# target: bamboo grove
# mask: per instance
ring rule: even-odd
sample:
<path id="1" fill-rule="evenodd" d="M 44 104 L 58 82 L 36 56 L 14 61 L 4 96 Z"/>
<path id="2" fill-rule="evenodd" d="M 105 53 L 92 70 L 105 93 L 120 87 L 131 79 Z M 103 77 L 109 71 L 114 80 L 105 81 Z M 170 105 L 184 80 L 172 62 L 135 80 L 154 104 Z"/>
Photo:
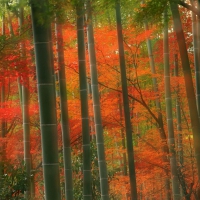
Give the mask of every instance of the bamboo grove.
<path id="1" fill-rule="evenodd" d="M 200 0 L 140 0 L 67 0 L 2 0 L 0 12 L 0 123 L 0 200 L 16 199 L 39 200 L 43 199 L 50 200 L 100 200 L 163 200 L 200 199 L 200 40 Z"/>

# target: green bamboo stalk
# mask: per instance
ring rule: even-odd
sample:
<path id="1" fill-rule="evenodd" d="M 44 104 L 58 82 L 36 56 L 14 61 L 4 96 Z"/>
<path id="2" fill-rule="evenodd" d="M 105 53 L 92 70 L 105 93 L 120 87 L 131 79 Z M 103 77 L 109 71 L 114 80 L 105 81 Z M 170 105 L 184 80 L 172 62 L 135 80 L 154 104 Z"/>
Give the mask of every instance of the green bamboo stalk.
<path id="1" fill-rule="evenodd" d="M 199 17 L 196 17 L 196 16 L 192 11 L 192 25 L 193 39 L 194 57 L 195 72 L 196 90 L 196 96 L 197 108 L 199 117 L 200 119 L 200 65 L 199 67 L 200 58 L 199 51 L 200 45 L 198 45 L 198 42 L 200 42 L 200 39 L 198 39 L 200 36 L 200 21 Z M 192 1 L 193 5 L 194 7 L 194 1 Z M 199 5 L 198 8 L 199 10 Z M 198 18 L 198 20 L 196 19 Z"/>
<path id="2" fill-rule="evenodd" d="M 132 134 L 132 127 L 130 119 L 130 112 L 128 94 L 127 86 L 126 73 L 126 68 L 124 52 L 123 39 L 122 29 L 121 16 L 120 5 L 120 1 L 116 0 L 116 6 L 115 4 L 116 9 L 116 13 L 117 31 L 118 40 L 119 52 L 120 69 L 121 73 L 122 91 L 123 98 L 124 114 L 126 131 L 127 151 L 128 157 L 129 175 L 131 190 L 131 199 L 137 200 L 137 193 L 136 176 L 134 160 L 134 156 Z"/>
<path id="3" fill-rule="evenodd" d="M 101 195 L 101 199 L 104 200 L 108 200 L 109 198 L 109 187 L 108 182 L 107 169 L 105 157 L 105 151 L 104 144 L 103 131 L 101 114 L 100 103 L 99 94 L 98 83 L 98 79 L 96 63 L 96 57 L 95 48 L 94 37 L 92 19 L 91 7 L 90 0 L 86 0 L 87 16 L 88 25 L 87 29 L 88 45 L 89 56 L 90 66 L 91 78 L 92 96 L 93 102 L 94 120 L 95 124 L 96 140 L 98 156 L 98 160 L 100 179 Z"/>
<path id="4" fill-rule="evenodd" d="M 31 162 L 30 145 L 30 127 L 29 110 L 29 95 L 28 82 L 28 78 L 26 78 L 26 81 L 24 81 L 26 85 L 23 85 L 22 88 L 22 103 L 23 121 L 23 134 L 24 152 L 24 162 L 26 171 L 27 179 L 27 187 L 25 195 L 26 200 L 27 199 L 29 199 L 31 194 Z"/>
<path id="5" fill-rule="evenodd" d="M 180 102 L 179 89 L 179 85 L 177 82 L 176 91 L 176 113 L 177 123 L 178 139 L 178 155 L 179 159 L 178 159 L 182 167 L 183 165 L 183 152 L 182 135 L 181 114 Z M 174 73 L 175 77 L 178 77 L 179 76 L 178 63 L 178 56 L 176 53 L 174 56 Z"/>
<path id="6" fill-rule="evenodd" d="M 78 48 L 78 52 L 79 72 L 80 94 L 81 102 L 81 107 L 82 127 L 83 148 L 83 198 L 84 200 L 88 199 L 92 199 L 92 190 L 91 169 L 91 160 L 90 139 L 90 129 L 89 124 L 88 103 L 87 85 L 86 72 L 85 52 L 84 33 L 84 17 L 83 8 L 84 4 L 83 0 L 76 6 L 77 18 L 77 30 Z"/>
<path id="7" fill-rule="evenodd" d="M 92 133 L 91 140 L 92 138 L 93 142 L 95 142 L 96 145 L 96 136 L 94 124 L 94 117 L 92 116 L 88 117 L 90 118 L 90 133 Z M 91 83 L 89 82 L 87 82 L 88 88 L 88 95 L 90 100 L 92 100 L 92 92 Z M 93 107 L 93 103 L 92 102 L 89 106 L 89 107 Z M 98 168 L 98 164 L 97 162 L 97 166 Z"/>
<path id="8" fill-rule="evenodd" d="M 48 28 L 48 35 L 49 41 L 50 55 L 51 69 L 52 73 L 52 77 L 54 90 L 54 94 L 55 98 L 52 99 L 56 99 L 56 76 L 54 68 L 54 59 L 53 46 L 52 37 L 52 33 L 51 24 Z M 55 109 L 57 109 L 56 106 L 56 100 L 55 100 L 54 104 Z"/>
<path id="9" fill-rule="evenodd" d="M 1 185 L 2 181 L 1 180 L 3 173 L 4 175 L 4 170 L 5 154 L 5 145 L 1 143 L 0 148 L 0 187 L 3 187 L 3 185 Z M 5 80 L 3 76 L 5 75 L 3 74 L 2 73 L 1 84 L 1 108 L 2 108 L 6 107 L 4 106 L 5 100 Z M 0 138 L 4 138 L 6 134 L 6 123 L 5 119 L 2 118 L 1 123 L 1 133 Z M 0 34 L 5 35 L 5 17 L 3 13 L 2 20 L 2 33 Z"/>
<path id="10" fill-rule="evenodd" d="M 150 65 L 152 75 L 156 75 L 155 65 L 153 52 L 150 38 L 148 38 L 146 39 L 148 52 Z M 162 111 L 159 97 L 157 94 L 156 102 L 156 106 L 158 114 L 159 127 L 164 127 L 163 122 Z M 157 78 L 155 77 L 152 78 L 154 92 L 156 93 L 159 92 L 158 89 Z M 160 128 L 160 135 L 162 140 L 165 141 L 166 141 L 166 135 L 163 128 Z M 149 30 L 147 22 L 144 22 L 145 31 Z M 165 151 L 167 152 L 166 149 Z"/>
<path id="11" fill-rule="evenodd" d="M 1 179 L 1 178 L 4 173 L 4 169 L 5 155 L 5 146 L 6 145 L 2 144 L 0 146 L 0 181 Z M 2 76 L 1 82 L 2 86 L 1 84 L 1 108 L 2 108 L 6 107 L 4 106 L 5 100 L 5 81 L 3 77 Z M 1 123 L 1 133 L 0 138 L 4 138 L 6 135 L 6 123 L 5 119 L 2 118 Z M 1 185 L 1 180 L 0 182 L 0 187 Z"/>
<path id="12" fill-rule="evenodd" d="M 56 29 L 57 44 L 58 64 L 59 71 L 58 74 L 59 83 L 60 99 L 61 119 L 62 134 L 63 146 L 64 169 L 65 179 L 65 198 L 68 199 L 73 199 L 73 187 L 72 174 L 71 153 L 70 139 L 69 122 L 68 112 L 67 95 L 66 83 L 65 68 L 64 51 L 63 46 L 63 42 L 62 25 L 57 21 L 55 29 Z"/>
<path id="13" fill-rule="evenodd" d="M 56 113 L 55 106 L 55 92 L 52 77 L 52 73 L 51 58 L 49 40 L 49 30 L 50 22 L 49 18 L 45 15 L 48 10 L 48 0 L 37 0 L 31 3 L 31 10 L 33 30 L 34 42 L 36 62 L 36 69 L 37 77 L 38 91 L 40 114 L 40 122 L 42 143 L 43 169 L 44 177 L 45 195 L 45 199 L 50 200 L 61 200 L 60 187 L 59 171 L 58 154 L 57 131 Z M 38 20 L 38 13 L 43 19 L 43 25 Z"/>
<path id="14" fill-rule="evenodd" d="M 200 16 L 196 16 L 194 15 L 195 16 L 194 23 L 194 31 L 197 31 L 193 33 L 193 38 L 194 36 L 196 40 L 194 40 L 195 43 L 194 44 L 196 48 L 193 50 L 196 50 L 197 54 L 197 56 L 196 60 L 197 60 L 195 64 L 195 73 L 196 71 L 199 72 L 200 70 L 200 65 L 199 67 L 200 61 L 200 53 L 199 55 L 200 49 Z M 192 4 L 194 8 L 196 4 L 197 6 L 198 11 L 200 11 L 200 0 L 196 0 L 196 3 L 195 0 L 191 0 L 191 4 Z M 200 118 L 200 107 L 198 107 L 198 112 Z M 192 18 L 193 20 L 193 11 L 192 13 Z M 196 75 L 200 76 L 199 74 L 196 74 L 195 75 L 196 78 Z M 197 100 L 197 106 L 199 102 Z M 199 86 L 195 86 L 198 87 L 199 89 Z M 196 66 L 197 63 L 197 68 Z"/>
<path id="15" fill-rule="evenodd" d="M 181 168 L 183 167 L 183 150 L 182 137 L 182 133 L 181 116 L 180 100 L 179 91 L 179 85 L 177 82 L 176 89 L 176 115 L 177 123 L 178 139 L 177 143 L 178 151 L 178 156 L 179 168 L 178 166 L 179 174 L 179 178 L 181 185 L 180 191 L 181 197 L 183 197 L 185 193 L 186 196 L 184 197 L 189 200 L 191 198 L 187 195 L 187 191 L 184 178 L 181 172 Z M 178 56 L 176 53 L 174 56 L 174 76 L 178 77 L 179 76 L 178 63 Z"/>
<path id="16" fill-rule="evenodd" d="M 30 144 L 30 126 L 29 107 L 29 77 L 27 76 L 28 77 L 24 77 L 24 82 L 22 86 L 22 105 L 23 125 L 23 133 L 24 153 L 24 161 L 27 178 L 27 186 L 25 194 L 25 198 L 28 199 L 32 198 L 31 197 L 31 173 L 31 163 Z M 21 0 L 18 0 L 19 5 L 20 5 L 19 10 L 19 15 L 18 22 L 20 31 L 20 33 L 24 23 L 24 12 L 23 8 L 20 4 L 21 4 Z M 21 55 L 22 59 L 24 59 L 26 55 L 25 54 L 25 44 L 22 42 L 21 41 L 20 47 Z"/>
<path id="17" fill-rule="evenodd" d="M 170 83 L 170 75 L 169 56 L 169 51 L 168 32 L 168 23 L 167 8 L 164 13 L 164 36 L 163 40 L 164 50 L 164 70 L 165 90 L 165 99 L 166 105 L 167 123 L 168 137 L 169 153 L 171 154 L 170 157 L 171 178 L 172 180 L 172 195 L 174 200 L 179 200 L 180 198 L 179 184 L 178 177 L 177 167 L 176 156 L 175 146 L 174 129 L 173 123 L 172 104 L 171 96 Z"/>
<path id="18" fill-rule="evenodd" d="M 127 161 L 126 154 L 124 151 L 123 156 L 123 175 L 126 176 L 127 176 L 128 172 L 127 171 Z M 121 96 L 119 93 L 119 108 L 120 118 L 120 122 L 123 123 L 123 116 L 122 107 Z M 126 149 L 125 140 L 124 127 L 121 128 L 122 145 L 122 146 L 124 150 Z"/>
<path id="19" fill-rule="evenodd" d="M 177 3 L 173 2 L 170 1 L 170 5 L 172 13 L 174 25 L 175 33 L 176 31 L 177 40 L 179 48 L 181 59 L 184 77 L 186 89 L 186 93 L 188 102 L 192 129 L 194 140 L 195 157 L 197 162 L 198 176 L 199 180 L 200 178 L 200 136 L 199 132 L 200 128 L 200 123 L 198 115 L 196 100 L 194 90 L 192 77 L 189 60 L 183 31 L 179 12 Z"/>
<path id="20" fill-rule="evenodd" d="M 157 95 L 157 97 L 155 101 L 158 115 L 158 123 L 160 135 L 160 137 L 164 145 L 163 144 L 162 150 L 164 154 L 162 157 L 163 162 L 167 164 L 165 165 L 169 165 L 169 163 L 167 158 L 168 152 L 169 154 L 169 149 L 167 145 L 167 137 L 164 128 L 162 112 L 161 105 L 159 97 L 159 95 Z M 151 71 L 151 72 L 154 76 L 156 73 L 154 58 L 151 41 L 152 40 L 148 37 L 146 40 L 148 52 Z M 166 200 L 170 200 L 170 181 L 168 177 L 168 169 L 166 169 L 165 172 L 167 176 L 165 180 L 165 186 L 166 196 Z M 154 92 L 156 93 L 160 92 L 158 90 L 157 78 L 155 77 L 152 78 Z M 144 24 L 145 31 L 149 30 L 147 21 L 145 21 Z"/>

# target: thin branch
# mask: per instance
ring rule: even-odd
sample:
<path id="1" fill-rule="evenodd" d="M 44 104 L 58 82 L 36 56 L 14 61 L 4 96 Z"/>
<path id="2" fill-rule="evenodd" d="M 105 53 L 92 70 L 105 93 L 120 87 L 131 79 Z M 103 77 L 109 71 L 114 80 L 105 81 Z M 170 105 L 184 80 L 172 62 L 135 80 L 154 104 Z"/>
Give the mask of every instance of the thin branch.
<path id="1" fill-rule="evenodd" d="M 195 7 L 188 4 L 181 0 L 181 1 L 178 2 L 178 4 L 186 8 L 194 13 L 198 16 L 200 17 L 200 11 L 196 8 Z"/>

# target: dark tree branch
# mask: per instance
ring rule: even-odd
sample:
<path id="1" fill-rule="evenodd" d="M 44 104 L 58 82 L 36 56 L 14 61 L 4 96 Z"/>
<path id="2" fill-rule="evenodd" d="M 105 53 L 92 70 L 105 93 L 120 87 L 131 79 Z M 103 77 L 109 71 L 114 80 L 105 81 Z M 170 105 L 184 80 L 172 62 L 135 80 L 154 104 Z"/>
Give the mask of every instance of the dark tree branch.
<path id="1" fill-rule="evenodd" d="M 193 6 L 188 4 L 181 0 L 181 1 L 178 2 L 178 4 L 184 7 L 193 12 L 198 16 L 200 17 L 200 11 L 196 8 Z"/>

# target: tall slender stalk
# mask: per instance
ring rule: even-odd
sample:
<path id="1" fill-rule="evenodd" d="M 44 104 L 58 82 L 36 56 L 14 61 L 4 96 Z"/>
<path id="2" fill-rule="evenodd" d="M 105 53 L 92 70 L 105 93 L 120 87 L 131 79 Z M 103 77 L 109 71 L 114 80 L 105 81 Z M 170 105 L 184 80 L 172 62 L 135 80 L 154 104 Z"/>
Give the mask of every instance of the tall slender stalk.
<path id="1" fill-rule="evenodd" d="M 5 154 L 5 146 L 3 142 L 1 142 L 0 147 L 0 186 L 3 187 L 1 184 L 1 180 L 3 173 L 4 175 L 4 170 Z M 5 81 L 3 76 L 1 79 L 1 108 L 4 108 L 5 98 Z M 6 122 L 4 118 L 2 118 L 1 121 L 1 133 L 0 138 L 4 138 L 6 134 Z"/>
<path id="2" fill-rule="evenodd" d="M 164 128 L 162 112 L 160 100 L 158 94 L 156 94 L 157 96 L 156 101 L 155 99 L 158 116 L 158 123 L 160 135 L 160 137 L 164 145 L 162 146 L 162 150 L 164 154 L 162 157 L 163 162 L 167 164 L 165 165 L 169 165 L 169 163 L 167 158 L 168 152 L 169 154 L 169 149 L 167 145 L 167 137 Z M 152 40 L 148 37 L 146 40 L 148 52 L 151 71 L 151 72 L 154 76 L 156 73 L 154 58 L 151 41 Z M 165 182 L 166 200 L 169 200 L 170 198 L 170 181 L 168 177 L 168 174 L 169 172 L 167 168 L 165 171 L 167 178 L 166 176 Z M 155 93 L 156 93 L 160 92 L 158 90 L 157 78 L 155 77 L 152 78 L 153 85 L 153 89 Z M 147 31 L 149 30 L 147 21 L 145 21 L 144 24 L 145 31 Z"/>
<path id="3" fill-rule="evenodd" d="M 181 113 L 180 102 L 179 88 L 179 84 L 177 81 L 176 90 L 176 113 L 177 123 L 178 139 L 178 153 L 179 161 L 182 167 L 183 164 L 183 152 L 182 135 Z M 174 73 L 175 77 L 178 77 L 179 76 L 178 63 L 178 56 L 176 53 L 174 56 Z"/>
<path id="4" fill-rule="evenodd" d="M 23 133 L 24 153 L 24 162 L 26 171 L 27 179 L 27 187 L 26 191 L 25 196 L 26 199 L 30 199 L 31 195 L 31 163 L 30 144 L 30 126 L 29 107 L 29 77 L 27 76 L 22 78 L 24 79 L 23 82 L 24 82 L 22 86 L 22 104 L 23 124 Z M 20 33 L 24 23 L 24 13 L 23 8 L 20 4 L 21 4 L 21 0 L 18 0 L 19 5 L 20 5 L 19 12 L 19 16 L 18 20 L 19 25 Z M 20 43 L 21 59 L 25 59 L 25 44 L 22 42 Z"/>
<path id="5" fill-rule="evenodd" d="M 20 105 L 22 105 L 22 88 L 21 81 L 21 77 L 20 76 L 18 77 L 17 78 L 18 89 L 19 95 Z"/>
<path id="6" fill-rule="evenodd" d="M 90 0 L 86 0 L 87 13 L 87 17 L 88 25 L 87 29 L 88 45 L 89 56 L 90 66 L 91 78 L 92 96 L 93 102 L 94 120 L 95 124 L 96 140 L 98 154 L 98 158 L 99 170 L 100 178 L 101 196 L 102 200 L 106 200 L 109 199 L 108 182 L 107 169 L 105 157 L 104 143 L 103 132 L 100 104 L 99 94 L 98 83 L 97 71 L 96 62 L 96 56 L 95 49 L 93 28 L 92 19 Z"/>
<path id="7" fill-rule="evenodd" d="M 3 185 L 1 185 L 2 181 L 1 180 L 3 173 L 4 175 L 4 170 L 5 154 L 5 146 L 3 142 L 0 145 L 0 186 L 2 189 Z M 1 108 L 4 108 L 5 107 L 4 103 L 5 105 L 5 83 L 4 74 L 2 74 L 1 81 Z M 0 138 L 4 138 L 6 134 L 6 122 L 4 118 L 2 116 L 1 125 L 1 133 Z M 5 17 L 3 13 L 2 20 L 2 33 L 0 34 L 5 35 Z"/>
<path id="8" fill-rule="evenodd" d="M 25 78 L 24 82 L 22 88 L 22 103 L 23 121 L 23 134 L 24 152 L 24 162 L 26 171 L 27 179 L 27 187 L 25 195 L 26 198 L 29 199 L 31 194 L 34 194 L 32 193 L 31 192 L 31 162 L 30 145 L 30 127 L 29 110 L 29 95 L 28 82 L 28 78 Z"/>
<path id="9" fill-rule="evenodd" d="M 200 46 L 198 44 L 198 37 L 200 37 L 200 24 L 199 19 L 197 20 L 198 17 L 192 12 L 192 26 L 193 40 L 194 56 L 195 73 L 196 89 L 196 96 L 197 106 L 199 118 L 200 118 L 200 65 L 199 67 L 200 59 L 199 50 Z M 193 4 L 195 3 L 193 2 L 192 2 Z"/>
<path id="10" fill-rule="evenodd" d="M 169 153 L 171 154 L 170 157 L 171 179 L 172 177 L 172 191 L 173 199 L 175 200 L 179 200 L 180 198 L 179 184 L 178 177 L 177 167 L 176 156 L 175 146 L 174 129 L 173 123 L 172 104 L 171 98 L 170 81 L 170 75 L 169 56 L 169 51 L 168 32 L 168 24 L 167 9 L 165 9 L 164 14 L 164 36 L 163 40 L 164 44 L 164 70 L 165 90 L 165 99 L 166 105 L 167 121 L 168 137 Z"/>
<path id="11" fill-rule="evenodd" d="M 148 52 L 149 57 L 149 61 L 151 70 L 151 73 L 154 75 L 156 75 L 155 65 L 154 61 L 154 57 L 152 47 L 150 38 L 148 38 L 146 39 Z M 157 94 L 156 102 L 156 106 L 158 114 L 158 116 L 159 126 L 161 127 L 165 126 L 163 125 L 163 121 L 161 106 L 159 97 Z M 152 78 L 154 92 L 157 93 L 158 93 L 158 89 L 157 78 L 155 77 Z M 160 129 L 160 135 L 162 140 L 165 141 L 166 141 L 166 135 L 164 131 L 164 129 Z M 147 22 L 144 23 L 145 31 L 148 31 L 149 30 Z"/>
<path id="12" fill-rule="evenodd" d="M 174 25 L 174 27 L 176 34 L 181 58 L 182 66 L 184 77 L 185 82 L 186 92 L 188 103 L 191 121 L 192 129 L 194 140 L 195 157 L 197 162 L 198 176 L 199 180 L 200 178 L 200 136 L 199 132 L 200 128 L 200 123 L 197 110 L 196 98 L 195 97 L 193 82 L 192 77 L 189 60 L 183 31 L 179 12 L 177 3 L 175 2 L 170 1 L 170 5 L 172 13 Z"/>
<path id="13" fill-rule="evenodd" d="M 192 19 L 193 37 L 194 51 L 195 71 L 196 89 L 196 98 L 198 111 L 199 121 L 200 119 L 200 16 L 195 16 L 195 15 L 192 11 Z M 196 2 L 197 4 L 197 8 L 199 12 L 200 10 L 200 0 L 197 0 L 195 3 L 195 0 L 191 0 L 194 7 Z"/>
<path id="14" fill-rule="evenodd" d="M 91 138 L 96 144 L 96 134 L 94 125 L 95 121 L 94 123 L 94 117 L 92 116 L 88 117 L 90 118 L 90 133 L 92 134 Z M 88 95 L 90 100 L 92 100 L 92 92 L 91 83 L 89 82 L 87 82 L 88 88 Z M 90 105 L 88 106 L 93 108 L 93 103 L 89 104 Z M 98 168 L 98 163 L 97 166 Z"/>
<path id="15" fill-rule="evenodd" d="M 181 171 L 181 169 L 183 166 L 183 151 L 182 134 L 181 116 L 180 100 L 179 89 L 179 84 L 177 81 L 176 90 L 176 112 L 177 126 L 178 136 L 177 145 L 178 151 L 178 156 L 179 168 L 178 166 L 179 179 L 181 186 L 180 190 L 181 194 L 181 196 L 182 198 L 184 194 L 186 195 L 185 197 L 186 199 L 190 199 L 191 198 L 187 195 L 187 191 L 185 181 L 183 175 Z M 176 53 L 174 56 L 174 76 L 178 77 L 179 76 L 178 63 L 178 56 Z"/>
<path id="16" fill-rule="evenodd" d="M 118 40 L 119 52 L 120 69 L 121 73 L 122 91 L 123 98 L 124 114 L 125 119 L 126 135 L 127 147 L 128 161 L 129 171 L 129 175 L 131 190 L 131 199 L 137 200 L 137 193 L 136 176 L 134 160 L 133 142 L 132 137 L 132 127 L 130 117 L 130 112 L 128 94 L 127 85 L 126 72 L 126 68 L 124 52 L 123 39 L 122 29 L 121 16 L 120 5 L 120 1 L 116 0 L 116 6 L 115 4 L 116 9 L 116 13 L 117 31 Z"/>
<path id="17" fill-rule="evenodd" d="M 54 90 L 54 94 L 55 98 L 52 99 L 57 99 L 56 98 L 56 76 L 54 68 L 54 59 L 53 46 L 52 37 L 52 33 L 51 24 L 48 28 L 48 35 L 49 41 L 50 57 L 51 69 L 52 73 L 52 77 Z M 57 109 L 56 106 L 56 100 L 55 100 L 54 105 L 55 109 Z"/>
<path id="18" fill-rule="evenodd" d="M 63 42 L 62 25 L 57 20 L 56 27 L 57 44 L 58 64 L 59 71 L 58 73 L 59 83 L 60 99 L 61 119 L 62 134 L 63 146 L 63 151 L 65 178 L 65 198 L 68 199 L 73 199 L 73 187 L 72 174 L 71 153 L 70 140 L 69 121 L 68 114 L 67 93 L 66 85 L 65 66 L 64 55 Z"/>
<path id="19" fill-rule="evenodd" d="M 127 176 L 128 172 L 127 174 L 127 161 L 126 154 L 124 151 L 123 156 L 123 175 L 126 176 Z M 121 96 L 119 93 L 119 107 L 120 119 L 121 124 L 123 119 L 122 107 Z M 125 150 L 126 149 L 125 140 L 124 127 L 122 127 L 121 130 L 122 146 L 122 148 Z"/>
<path id="20" fill-rule="evenodd" d="M 36 69 L 37 77 L 38 91 L 40 114 L 40 123 L 42 143 L 43 169 L 44 177 L 45 195 L 45 199 L 50 200 L 61 200 L 60 187 L 59 169 L 58 156 L 57 130 L 56 114 L 55 105 L 55 94 L 52 76 L 51 60 L 49 40 L 49 30 L 50 22 L 49 18 L 45 15 L 48 10 L 48 0 L 37 0 L 35 1 L 31 1 L 31 10 L 33 30 L 34 42 L 36 62 Z M 41 24 L 41 22 L 38 18 L 38 14 L 43 18 L 44 24 Z"/>
<path id="21" fill-rule="evenodd" d="M 84 200 L 88 199 L 92 199 L 92 193 L 91 188 L 92 190 L 91 169 L 91 159 L 90 138 L 90 129 L 89 124 L 88 103 L 87 85 L 86 74 L 86 69 L 85 54 L 84 33 L 84 15 L 83 8 L 84 4 L 83 0 L 76 6 L 77 18 L 77 28 L 78 48 L 78 52 L 79 72 L 80 94 L 81 102 L 81 107 L 82 127 L 83 148 L 83 198 Z"/>

